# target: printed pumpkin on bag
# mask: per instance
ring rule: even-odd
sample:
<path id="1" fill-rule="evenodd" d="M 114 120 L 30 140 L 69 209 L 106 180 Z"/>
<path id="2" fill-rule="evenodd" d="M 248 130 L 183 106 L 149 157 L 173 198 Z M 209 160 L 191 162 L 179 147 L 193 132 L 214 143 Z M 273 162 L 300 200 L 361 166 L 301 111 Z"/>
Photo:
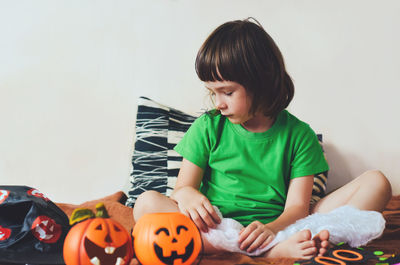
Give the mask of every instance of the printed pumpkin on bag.
<path id="1" fill-rule="evenodd" d="M 64 264 L 62 256 L 62 252 L 64 240 L 70 228 L 66 214 L 59 208 L 45 195 L 35 188 L 24 186 L 0 186 L 0 263 L 37 264 Z"/>

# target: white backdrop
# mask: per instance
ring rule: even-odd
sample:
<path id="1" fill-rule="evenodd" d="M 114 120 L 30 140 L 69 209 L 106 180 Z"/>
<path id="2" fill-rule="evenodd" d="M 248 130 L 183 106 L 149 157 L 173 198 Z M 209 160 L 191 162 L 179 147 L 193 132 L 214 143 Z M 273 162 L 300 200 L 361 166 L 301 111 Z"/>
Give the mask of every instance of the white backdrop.
<path id="1" fill-rule="evenodd" d="M 213 29 L 227 21 L 252 16 L 259 20 L 281 48 L 289 71 L 295 83 L 296 93 L 289 110 L 301 119 L 307 121 L 316 131 L 324 134 L 325 147 L 331 168 L 328 186 L 330 190 L 352 179 L 367 169 L 380 169 L 390 178 L 396 194 L 400 194 L 399 165 L 400 158 L 399 123 L 400 106 L 398 102 L 400 85 L 400 2 L 395 0 L 374 1 L 356 0 L 323 1 L 315 0 L 270 1 L 194 0 L 154 0 L 132 1 L 94 0 L 74 1 L 60 0 L 12 1 L 0 0 L 0 184 L 16 184 L 36 187 L 55 201 L 77 203 L 101 197 L 119 190 L 126 190 L 131 169 L 130 161 L 132 152 L 137 98 L 142 95 L 194 114 L 205 107 L 205 91 L 194 70 L 194 61 L 198 48 Z"/>

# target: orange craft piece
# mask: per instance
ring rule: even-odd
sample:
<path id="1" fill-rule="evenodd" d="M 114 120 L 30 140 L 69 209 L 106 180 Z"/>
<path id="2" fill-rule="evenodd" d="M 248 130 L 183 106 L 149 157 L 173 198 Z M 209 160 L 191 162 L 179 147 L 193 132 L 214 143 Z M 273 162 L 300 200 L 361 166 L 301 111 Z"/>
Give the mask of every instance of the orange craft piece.
<path id="1" fill-rule="evenodd" d="M 67 265 L 120 265 L 128 264 L 132 258 L 133 252 L 131 237 L 124 227 L 116 221 L 110 218 L 97 217 L 83 221 L 74 225 L 68 233 L 64 243 L 63 256 L 64 254 L 64 260 Z"/>
<path id="2" fill-rule="evenodd" d="M 201 251 L 202 245 L 200 233 L 196 226 L 191 219 L 184 215 L 176 212 L 177 213 L 155 213 L 143 215 L 135 225 L 133 232 L 134 251 L 139 262 L 144 265 L 162 265 L 166 264 L 175 265 L 183 265 L 192 264 L 196 259 Z"/>

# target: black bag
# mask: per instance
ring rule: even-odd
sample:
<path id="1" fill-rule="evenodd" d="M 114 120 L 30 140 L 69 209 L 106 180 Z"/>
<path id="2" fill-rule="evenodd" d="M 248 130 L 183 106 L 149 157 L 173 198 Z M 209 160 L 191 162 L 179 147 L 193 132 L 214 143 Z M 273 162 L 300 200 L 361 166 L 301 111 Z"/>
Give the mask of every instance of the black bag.
<path id="1" fill-rule="evenodd" d="M 64 264 L 62 252 L 65 238 L 70 228 L 69 221 L 65 213 L 52 202 L 44 195 L 37 190 L 33 188 L 25 186 L 0 186 L 0 262 L 40 264 Z"/>

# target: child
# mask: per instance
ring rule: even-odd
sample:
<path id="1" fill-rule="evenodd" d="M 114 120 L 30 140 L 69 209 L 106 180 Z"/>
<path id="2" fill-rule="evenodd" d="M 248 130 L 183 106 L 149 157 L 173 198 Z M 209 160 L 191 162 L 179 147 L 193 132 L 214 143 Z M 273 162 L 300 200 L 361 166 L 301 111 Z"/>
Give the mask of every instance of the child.
<path id="1" fill-rule="evenodd" d="M 342 205 L 350 205 L 363 210 L 382 211 L 391 196 L 391 187 L 385 176 L 380 171 L 368 171 L 341 188 L 328 195 L 313 205 L 310 205 L 314 174 L 328 170 L 328 166 L 315 134 L 309 126 L 295 117 L 285 110 L 294 96 L 294 86 L 285 69 L 283 58 L 276 44 L 259 23 L 247 20 L 227 22 L 216 29 L 207 39 L 200 49 L 196 59 L 196 73 L 210 92 L 216 109 L 204 114 L 196 120 L 175 149 L 184 157 L 175 188 L 170 198 L 153 191 L 144 192 L 137 200 L 134 209 L 134 217 L 137 221 L 144 213 L 179 211 L 190 217 L 202 232 L 206 232 L 221 222 L 213 206 L 218 207 L 224 217 L 233 218 L 245 226 L 239 237 L 239 247 L 249 253 L 267 246 L 273 239 L 275 234 L 297 220 L 315 212 L 328 212 Z M 289 257 L 309 259 L 314 256 L 325 254 L 329 245 L 329 231 L 323 230 L 312 239 L 310 231 L 305 230 L 276 245 L 266 253 L 266 257 Z M 213 252 L 217 249 L 205 239 L 205 252 Z"/>

